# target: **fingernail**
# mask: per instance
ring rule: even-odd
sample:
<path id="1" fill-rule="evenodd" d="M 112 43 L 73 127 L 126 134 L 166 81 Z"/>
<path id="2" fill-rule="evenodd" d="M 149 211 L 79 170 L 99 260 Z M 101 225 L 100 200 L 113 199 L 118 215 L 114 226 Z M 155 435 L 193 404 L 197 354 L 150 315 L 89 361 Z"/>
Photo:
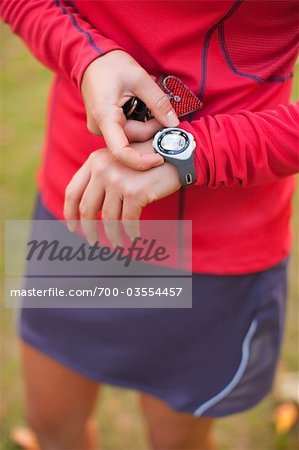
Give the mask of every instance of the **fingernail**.
<path id="1" fill-rule="evenodd" d="M 152 167 L 157 167 L 163 164 L 164 162 L 164 158 L 161 156 L 160 158 L 156 158 L 156 161 L 154 166 Z"/>
<path id="2" fill-rule="evenodd" d="M 67 226 L 67 227 L 70 232 L 74 232 L 76 228 L 76 221 L 68 221 L 66 222 Z"/>
<path id="3" fill-rule="evenodd" d="M 98 240 L 97 236 L 88 236 L 87 239 L 88 242 L 90 246 L 96 245 L 95 244 Z"/>
<path id="4" fill-rule="evenodd" d="M 172 110 L 168 112 L 166 116 L 167 118 L 168 125 L 171 127 L 175 127 L 179 125 L 179 123 L 180 123 L 178 118 L 174 112 Z"/>
<path id="5" fill-rule="evenodd" d="M 123 242 L 121 241 L 111 241 L 111 244 L 114 249 L 118 247 L 122 247 L 121 248 L 123 247 Z"/>
<path id="6" fill-rule="evenodd" d="M 139 232 L 132 234 L 128 234 L 128 236 L 131 242 L 133 243 L 135 240 L 136 239 L 140 238 L 140 232 Z"/>

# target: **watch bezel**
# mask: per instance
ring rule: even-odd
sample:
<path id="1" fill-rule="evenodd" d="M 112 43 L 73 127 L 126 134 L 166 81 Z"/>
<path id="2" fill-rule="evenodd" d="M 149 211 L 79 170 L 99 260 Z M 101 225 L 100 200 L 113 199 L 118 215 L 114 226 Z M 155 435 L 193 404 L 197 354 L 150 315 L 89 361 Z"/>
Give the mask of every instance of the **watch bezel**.
<path id="1" fill-rule="evenodd" d="M 179 161 L 183 161 L 189 159 L 194 151 L 196 146 L 195 140 L 192 134 L 180 128 L 176 128 L 172 127 L 173 128 L 165 128 L 161 130 L 156 133 L 153 139 L 153 143 L 152 143 L 154 150 L 167 160 Z M 182 150 L 171 153 L 169 152 L 167 153 L 161 150 L 161 145 L 158 146 L 158 140 L 160 143 L 160 137 L 161 139 L 166 135 L 164 134 L 170 133 L 174 131 L 184 135 L 186 140 L 186 144 Z"/>
<path id="2" fill-rule="evenodd" d="M 158 149 L 163 155 L 170 156 L 175 156 L 186 151 L 189 148 L 190 144 L 190 138 L 187 132 L 183 130 L 174 128 L 172 129 L 166 129 L 161 131 L 157 139 L 156 144 L 158 148 Z M 183 136 L 185 140 L 185 143 L 183 148 L 179 150 L 165 150 L 161 143 L 165 136 L 167 135 L 171 135 L 173 134 Z"/>

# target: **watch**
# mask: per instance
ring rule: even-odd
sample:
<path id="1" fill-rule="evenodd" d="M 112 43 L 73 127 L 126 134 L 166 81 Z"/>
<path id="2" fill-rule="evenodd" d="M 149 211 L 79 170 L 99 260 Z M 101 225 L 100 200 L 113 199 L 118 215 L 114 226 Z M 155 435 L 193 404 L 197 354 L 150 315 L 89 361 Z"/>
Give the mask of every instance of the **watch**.
<path id="1" fill-rule="evenodd" d="M 196 145 L 193 135 L 179 128 L 165 128 L 156 133 L 153 140 L 153 149 L 159 154 L 168 162 L 172 164 L 177 168 L 179 175 L 181 184 L 184 186 L 195 183 L 196 179 L 196 174 L 194 162 L 194 152 Z"/>

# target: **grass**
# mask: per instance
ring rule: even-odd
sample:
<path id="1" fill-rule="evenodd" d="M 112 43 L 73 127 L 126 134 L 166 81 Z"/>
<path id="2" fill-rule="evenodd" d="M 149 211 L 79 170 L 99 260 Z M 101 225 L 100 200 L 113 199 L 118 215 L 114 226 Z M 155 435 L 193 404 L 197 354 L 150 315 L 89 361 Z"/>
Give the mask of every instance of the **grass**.
<path id="1" fill-rule="evenodd" d="M 1 83 L 2 110 L 1 115 L 2 157 L 1 196 L 4 219 L 25 219 L 30 217 L 35 195 L 35 186 L 34 173 L 38 163 L 43 142 L 47 94 L 52 75 L 31 57 L 18 38 L 12 35 L 7 28 L 2 26 L 1 31 L 2 46 L 1 63 L 2 78 Z M 272 415 L 277 399 L 272 395 L 247 413 L 219 420 L 217 427 L 217 436 L 221 450 L 295 450 L 296 446 L 294 436 L 276 437 L 272 421 Z M 101 428 L 103 449 L 108 450 L 143 450 L 147 448 L 143 423 L 139 414 L 136 394 L 130 391 L 111 387 L 104 387 L 102 398 L 98 408 L 98 420 Z M 15 330 L 16 312 L 3 308 L 0 312 L 1 326 L 1 402 L 0 410 L 2 439 L 0 445 L 3 450 L 15 450 L 16 448 L 9 438 L 10 431 L 15 425 L 24 424 L 22 383 L 17 341 Z M 298 276 L 298 233 L 295 237 L 290 276 L 289 306 L 286 333 L 282 355 L 282 364 L 285 371 L 298 370 L 298 312 L 297 303 L 299 299 Z M 299 230 L 298 206 L 294 210 L 294 229 Z M 293 95 L 299 99 L 298 89 Z M 298 192 L 294 204 L 298 205 Z M 297 70 L 297 89 L 299 88 Z"/>

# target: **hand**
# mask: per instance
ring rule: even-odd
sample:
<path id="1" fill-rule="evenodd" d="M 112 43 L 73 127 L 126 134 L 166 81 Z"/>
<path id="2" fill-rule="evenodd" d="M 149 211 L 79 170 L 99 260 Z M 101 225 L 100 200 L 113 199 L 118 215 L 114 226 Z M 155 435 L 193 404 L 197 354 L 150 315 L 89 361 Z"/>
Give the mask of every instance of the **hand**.
<path id="1" fill-rule="evenodd" d="M 168 163 L 142 172 L 126 167 L 113 160 L 111 153 L 106 149 L 101 149 L 90 154 L 87 160 L 74 176 L 67 187 L 66 192 L 64 210 L 64 215 L 70 231 L 75 231 L 76 221 L 80 216 L 83 231 L 89 242 L 93 243 L 98 240 L 96 219 L 99 211 L 101 211 L 107 238 L 115 245 L 121 245 L 119 225 L 117 220 L 121 219 L 127 234 L 132 239 L 140 235 L 138 220 L 144 207 L 149 204 L 172 194 L 181 187 L 178 173 L 175 167 Z M 152 141 L 141 144 L 133 144 L 132 148 L 137 152 L 143 154 L 153 153 Z"/>
<path id="2" fill-rule="evenodd" d="M 162 126 L 169 127 L 178 125 L 179 121 L 171 105 L 167 96 L 158 86 L 152 78 L 130 55 L 120 50 L 115 50 L 93 61 L 87 68 L 83 77 L 81 88 L 87 115 L 87 126 L 90 132 L 97 135 L 102 134 L 108 148 L 111 152 L 115 160 L 138 170 L 144 170 L 164 163 L 160 155 L 154 153 L 142 155 L 129 145 L 129 141 L 145 141 L 153 136 Z M 126 119 L 122 109 L 123 105 L 133 96 L 137 96 L 148 106 L 155 118 L 144 123 Z"/>

